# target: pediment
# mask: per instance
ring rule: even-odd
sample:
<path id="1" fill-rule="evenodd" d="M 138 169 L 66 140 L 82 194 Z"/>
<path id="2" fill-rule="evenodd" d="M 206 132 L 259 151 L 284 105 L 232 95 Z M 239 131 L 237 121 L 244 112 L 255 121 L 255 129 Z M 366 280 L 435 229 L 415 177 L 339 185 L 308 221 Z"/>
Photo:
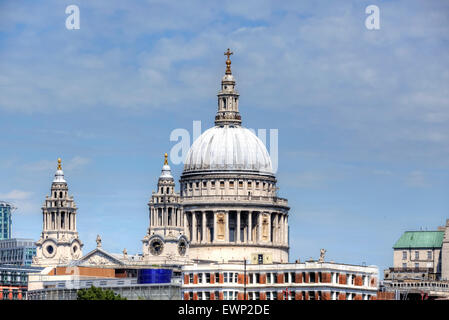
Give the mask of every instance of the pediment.
<path id="1" fill-rule="evenodd" d="M 79 260 L 78 261 L 77 265 L 80 266 L 103 266 L 118 265 L 122 265 L 125 263 L 102 249 L 97 248 L 87 254 Z"/>

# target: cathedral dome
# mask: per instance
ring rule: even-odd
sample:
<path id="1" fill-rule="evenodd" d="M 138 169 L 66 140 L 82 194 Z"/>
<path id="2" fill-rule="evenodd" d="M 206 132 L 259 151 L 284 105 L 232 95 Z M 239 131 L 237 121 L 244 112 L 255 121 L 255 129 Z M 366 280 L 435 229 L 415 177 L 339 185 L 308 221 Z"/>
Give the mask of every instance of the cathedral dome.
<path id="1" fill-rule="evenodd" d="M 223 126 L 216 126 L 207 130 L 194 142 L 187 155 L 184 167 L 184 173 L 189 173 L 193 171 L 255 171 L 258 173 L 272 175 L 272 166 L 270 157 L 266 148 L 262 141 L 250 130 L 240 126 L 225 125 Z"/>

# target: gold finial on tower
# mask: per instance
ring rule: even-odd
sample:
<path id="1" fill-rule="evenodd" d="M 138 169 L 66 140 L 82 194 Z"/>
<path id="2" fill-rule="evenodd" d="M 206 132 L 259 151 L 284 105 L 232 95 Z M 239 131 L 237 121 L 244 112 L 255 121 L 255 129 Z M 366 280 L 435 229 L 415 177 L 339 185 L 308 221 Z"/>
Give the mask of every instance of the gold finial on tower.
<path id="1" fill-rule="evenodd" d="M 164 154 L 165 160 L 164 161 L 164 165 L 168 165 L 168 154 L 166 153 Z"/>
<path id="2" fill-rule="evenodd" d="M 61 158 L 58 158 L 58 165 L 57 170 L 62 170 L 61 162 Z"/>
<path id="3" fill-rule="evenodd" d="M 226 52 L 223 54 L 227 56 L 226 65 L 227 65 L 225 74 L 232 74 L 231 69 L 231 63 L 230 56 L 234 53 L 232 52 L 231 52 L 229 48 L 228 48 Z"/>

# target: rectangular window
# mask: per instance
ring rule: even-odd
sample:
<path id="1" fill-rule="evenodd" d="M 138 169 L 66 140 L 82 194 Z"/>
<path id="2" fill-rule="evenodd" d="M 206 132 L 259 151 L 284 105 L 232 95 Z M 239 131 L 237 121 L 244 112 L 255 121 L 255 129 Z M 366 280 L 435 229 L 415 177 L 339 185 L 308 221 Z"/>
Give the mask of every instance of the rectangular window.
<path id="1" fill-rule="evenodd" d="M 189 276 L 189 282 L 190 284 L 193 283 L 194 276 L 193 273 L 190 273 Z"/>
<path id="2" fill-rule="evenodd" d="M 258 180 L 256 183 L 256 189 L 259 189 L 259 186 L 260 184 Z"/>
<path id="3" fill-rule="evenodd" d="M 206 273 L 206 283 L 210 283 L 210 273 Z M 208 298 L 207 300 L 209 300 Z"/>
<path id="4" fill-rule="evenodd" d="M 419 263 L 415 263 L 415 269 L 419 269 Z"/>
<path id="5" fill-rule="evenodd" d="M 432 251 L 427 251 L 427 258 L 428 260 L 432 260 Z"/>
<path id="6" fill-rule="evenodd" d="M 206 291 L 205 294 L 205 300 L 210 300 L 210 292 Z"/>
<path id="7" fill-rule="evenodd" d="M 215 283 L 219 283 L 219 273 L 215 273 Z"/>
<path id="8" fill-rule="evenodd" d="M 419 258 L 419 251 L 415 251 L 415 259 L 418 260 Z"/>
<path id="9" fill-rule="evenodd" d="M 229 186 L 230 188 L 234 188 L 234 181 L 229 181 Z"/>
<path id="10" fill-rule="evenodd" d="M 215 291 L 215 295 L 214 293 L 215 297 L 215 300 L 219 300 L 219 291 Z"/>
<path id="11" fill-rule="evenodd" d="M 406 251 L 401 252 L 403 253 L 402 258 L 404 260 L 408 259 L 407 258 L 407 251 Z"/>
<path id="12" fill-rule="evenodd" d="M 267 281 L 268 285 L 270 283 L 272 283 L 271 278 L 271 273 L 267 273 Z"/>
<path id="13" fill-rule="evenodd" d="M 251 188 L 252 186 L 252 182 L 250 181 L 248 181 L 248 188 Z"/>
<path id="14" fill-rule="evenodd" d="M 224 277 L 224 281 L 222 282 L 227 283 L 228 283 L 228 272 L 225 272 L 223 273 Z"/>
<path id="15" fill-rule="evenodd" d="M 211 181 L 211 188 L 215 188 L 215 181 Z"/>
<path id="16" fill-rule="evenodd" d="M 243 181 L 239 181 L 239 188 L 243 188 Z"/>
<path id="17" fill-rule="evenodd" d="M 224 181 L 220 181 L 220 188 L 224 188 Z"/>
<path id="18" fill-rule="evenodd" d="M 206 188 L 207 186 L 207 182 L 205 181 L 203 181 L 203 187 Z"/>

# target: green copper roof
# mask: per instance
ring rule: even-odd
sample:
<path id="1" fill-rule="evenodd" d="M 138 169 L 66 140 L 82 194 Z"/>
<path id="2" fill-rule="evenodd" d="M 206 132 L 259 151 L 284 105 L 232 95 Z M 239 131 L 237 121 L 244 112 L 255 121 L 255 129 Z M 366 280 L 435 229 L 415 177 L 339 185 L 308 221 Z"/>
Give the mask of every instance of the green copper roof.
<path id="1" fill-rule="evenodd" d="M 427 248 L 442 247 L 442 244 L 444 235 L 444 231 L 406 231 L 394 245 L 392 249 L 407 248 Z"/>

